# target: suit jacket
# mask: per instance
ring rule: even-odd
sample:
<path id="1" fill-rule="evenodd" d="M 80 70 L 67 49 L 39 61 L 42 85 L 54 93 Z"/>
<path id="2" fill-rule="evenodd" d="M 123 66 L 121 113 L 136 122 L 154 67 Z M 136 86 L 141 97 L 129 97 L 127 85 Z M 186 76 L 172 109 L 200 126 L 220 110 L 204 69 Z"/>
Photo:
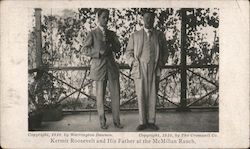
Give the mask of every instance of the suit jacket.
<path id="1" fill-rule="evenodd" d="M 84 52 L 87 56 L 91 57 L 91 60 L 90 65 L 91 63 L 90 72 L 90 78 L 94 80 L 101 80 L 105 79 L 106 74 L 107 75 L 113 79 L 117 79 L 119 76 L 119 68 L 114 58 L 113 53 L 114 51 L 115 53 L 120 51 L 120 43 L 115 33 L 116 32 L 110 31 L 112 30 L 107 30 L 106 33 L 107 42 L 104 41 L 103 38 L 104 35 L 99 27 L 97 27 L 97 28 L 89 32 L 85 40 L 83 47 Z M 105 52 L 103 55 L 103 51 Z"/>
<path id="2" fill-rule="evenodd" d="M 127 62 L 132 68 L 131 74 L 133 78 L 139 78 L 141 77 L 140 64 L 140 59 L 143 48 L 144 36 L 147 36 L 143 28 L 142 30 L 137 31 L 131 35 L 127 46 L 125 55 L 127 60 Z M 167 47 L 166 40 L 164 33 L 160 31 L 153 29 L 152 34 L 153 42 L 155 42 L 155 46 L 154 48 L 156 53 L 155 62 L 155 71 L 157 72 L 157 76 L 160 76 L 160 67 L 158 66 L 164 66 L 166 62 L 167 51 Z"/>

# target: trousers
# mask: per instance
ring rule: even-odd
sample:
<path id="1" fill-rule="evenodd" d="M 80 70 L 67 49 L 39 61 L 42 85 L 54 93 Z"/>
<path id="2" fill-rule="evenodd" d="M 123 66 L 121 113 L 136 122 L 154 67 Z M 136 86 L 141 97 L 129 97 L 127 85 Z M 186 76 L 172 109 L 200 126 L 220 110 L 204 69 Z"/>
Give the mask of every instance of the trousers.
<path id="1" fill-rule="evenodd" d="M 138 100 L 139 116 L 139 122 L 140 124 L 155 123 L 156 112 L 155 111 L 157 97 L 157 93 L 158 87 L 157 88 L 158 83 L 155 82 L 158 81 L 154 67 L 155 67 L 155 63 L 150 63 L 140 62 L 141 77 L 136 79 L 135 80 L 135 87 Z"/>
<path id="2" fill-rule="evenodd" d="M 106 94 L 107 81 L 108 83 L 108 87 L 110 94 L 111 102 L 112 114 L 113 118 L 113 122 L 116 124 L 120 124 L 120 89 L 119 78 L 113 78 L 105 77 L 105 79 L 103 80 L 94 81 L 96 82 L 96 89 L 97 107 L 98 115 L 100 120 L 100 124 L 101 126 L 106 124 L 106 120 L 104 108 L 105 92 Z"/>

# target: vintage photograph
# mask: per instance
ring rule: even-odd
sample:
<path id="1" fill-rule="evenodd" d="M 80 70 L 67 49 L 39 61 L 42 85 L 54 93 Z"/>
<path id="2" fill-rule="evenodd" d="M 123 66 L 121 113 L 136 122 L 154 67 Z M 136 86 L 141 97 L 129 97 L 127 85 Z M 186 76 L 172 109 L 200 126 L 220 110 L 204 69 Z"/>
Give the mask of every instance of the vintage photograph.
<path id="1" fill-rule="evenodd" d="M 66 8 L 47 8 L 29 8 L 28 57 L 28 80 L 27 84 L 28 100 L 27 118 L 29 131 L 94 132 L 219 132 L 219 48 L 220 8 Z"/>

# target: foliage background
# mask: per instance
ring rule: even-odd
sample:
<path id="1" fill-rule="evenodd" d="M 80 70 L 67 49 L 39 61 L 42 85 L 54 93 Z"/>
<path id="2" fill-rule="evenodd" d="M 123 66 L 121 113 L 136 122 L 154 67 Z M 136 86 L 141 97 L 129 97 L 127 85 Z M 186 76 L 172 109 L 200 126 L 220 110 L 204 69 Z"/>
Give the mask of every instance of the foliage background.
<path id="1" fill-rule="evenodd" d="M 84 56 L 81 48 L 88 31 L 96 27 L 95 18 L 95 8 L 81 8 L 77 9 L 42 9 L 42 59 L 45 66 L 52 67 L 87 66 L 89 66 L 89 58 Z M 215 8 L 209 8 L 203 9 L 190 9 L 187 13 L 188 20 L 187 25 L 187 65 L 195 64 L 208 65 L 212 64 L 219 65 L 219 9 Z M 166 8 L 159 8 L 154 9 L 156 13 L 155 28 L 164 32 L 166 36 L 168 47 L 168 56 L 166 65 L 180 65 L 181 22 L 180 9 Z M 108 27 L 117 33 L 122 46 L 120 56 L 117 60 L 120 65 L 125 65 L 124 53 L 131 33 L 142 28 L 141 8 L 109 8 L 110 12 L 110 19 Z M 89 84 L 81 90 L 94 98 L 95 88 L 88 76 L 84 77 L 85 71 L 72 71 L 50 71 L 53 75 L 78 88 L 85 83 Z M 180 73 L 176 72 L 170 77 L 160 83 L 160 90 L 159 94 L 176 103 L 180 103 Z M 214 88 L 203 79 L 188 72 L 188 88 L 187 93 L 189 102 L 204 95 Z M 91 108 L 95 107 L 95 103 L 84 95 L 77 92 L 62 102 L 66 105 L 73 105 L 64 107 L 69 109 L 84 108 Z M 121 104 L 125 102 L 134 96 L 134 86 L 133 81 L 121 75 L 120 79 L 121 85 Z M 35 34 L 34 15 L 30 30 L 28 46 L 28 63 L 29 69 L 35 68 Z M 193 71 L 218 84 L 218 69 L 211 69 L 204 68 L 200 69 L 193 69 Z M 196 105 L 209 106 L 218 105 L 218 92 L 197 103 Z M 64 89 L 64 93 L 61 98 L 75 91 L 59 81 L 54 80 L 53 86 Z M 160 97 L 157 105 L 160 107 L 168 107 L 172 105 Z M 136 97 L 123 107 L 131 108 L 136 107 Z M 175 70 L 165 69 L 162 73 L 162 79 Z M 124 74 L 129 75 L 129 70 L 121 70 Z M 107 94 L 107 105 L 110 100 Z M 29 80 L 33 80 L 31 74 Z M 82 78 L 85 78 L 84 83 Z"/>

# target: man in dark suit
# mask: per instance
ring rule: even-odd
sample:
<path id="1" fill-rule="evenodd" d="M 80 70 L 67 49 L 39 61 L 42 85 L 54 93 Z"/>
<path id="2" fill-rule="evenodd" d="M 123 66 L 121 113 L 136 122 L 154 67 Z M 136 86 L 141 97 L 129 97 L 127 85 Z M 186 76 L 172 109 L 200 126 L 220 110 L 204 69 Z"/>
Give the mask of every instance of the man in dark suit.
<path id="1" fill-rule="evenodd" d="M 149 10 L 145 10 L 143 16 L 144 27 L 140 30 L 132 34 L 129 40 L 125 54 L 127 58 L 127 61 L 132 68 L 131 74 L 134 79 L 135 83 L 135 87 L 138 100 L 139 116 L 139 125 L 136 130 L 143 130 L 149 128 L 154 130 L 158 130 L 159 128 L 155 123 L 155 118 L 156 114 L 155 111 L 157 96 L 158 86 L 158 82 L 160 75 L 161 71 L 160 70 L 160 66 L 164 65 L 166 60 L 165 55 L 166 57 L 166 41 L 164 33 L 153 28 L 154 20 L 155 16 L 154 12 Z"/>
<path id="2" fill-rule="evenodd" d="M 120 43 L 116 34 L 112 31 L 107 29 L 107 25 L 109 17 L 109 10 L 105 9 L 99 9 L 97 12 L 97 24 L 98 22 L 97 28 L 89 32 L 85 40 L 85 44 L 83 46 L 84 51 L 87 56 L 91 57 L 90 78 L 96 82 L 96 89 L 97 107 L 98 115 L 100 120 L 100 124 L 102 129 L 107 129 L 108 125 L 106 124 L 106 120 L 104 108 L 104 101 L 107 83 L 108 81 L 111 98 L 111 102 L 113 118 L 114 126 L 118 128 L 124 128 L 120 123 L 120 95 L 119 72 L 119 68 L 114 58 L 113 54 L 120 51 Z"/>

